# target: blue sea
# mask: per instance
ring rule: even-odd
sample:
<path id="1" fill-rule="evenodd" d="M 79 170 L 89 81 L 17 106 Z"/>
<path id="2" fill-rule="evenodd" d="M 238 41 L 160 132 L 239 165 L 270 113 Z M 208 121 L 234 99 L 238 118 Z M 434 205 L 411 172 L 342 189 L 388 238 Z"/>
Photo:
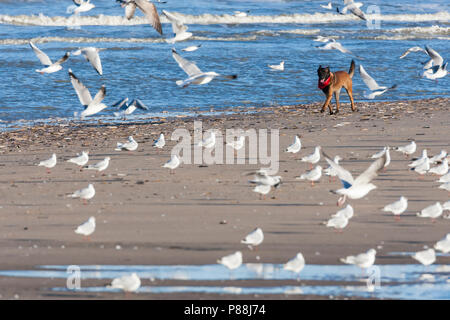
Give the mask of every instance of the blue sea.
<path id="1" fill-rule="evenodd" d="M 448 60 L 450 51 L 450 2 L 446 0 L 422 1 L 405 0 L 391 1 L 366 0 L 361 8 L 368 16 L 371 25 L 350 14 L 340 15 L 335 11 L 322 8 L 329 1 L 279 1 L 169 0 L 165 3 L 155 3 L 160 14 L 164 33 L 161 37 L 149 24 L 139 9 L 135 17 L 129 21 L 124 18 L 124 10 L 114 0 L 92 0 L 96 7 L 75 17 L 69 13 L 73 2 L 69 0 L 0 0 L 0 119 L 2 127 L 28 122 L 56 119 L 74 119 L 74 112 L 83 111 L 67 73 L 69 67 L 94 95 L 105 84 L 107 92 L 104 104 L 111 105 L 122 97 L 139 98 L 149 107 L 148 112 L 137 111 L 132 115 L 149 117 L 161 115 L 193 114 L 197 111 L 221 110 L 233 107 L 259 107 L 320 102 L 325 98 L 317 86 L 317 69 L 319 65 L 328 65 L 333 70 L 348 70 L 351 60 L 355 59 L 381 85 L 390 86 L 397 83 L 397 88 L 374 99 L 386 101 L 450 96 L 449 77 L 433 81 L 421 77 L 423 64 L 428 58 L 423 52 L 413 52 L 403 59 L 398 58 L 408 47 L 429 45 Z M 92 46 L 107 49 L 100 53 L 103 66 L 103 76 L 99 76 L 82 56 L 72 56 L 59 72 L 42 75 L 34 71 L 42 66 L 28 44 L 30 39 L 55 62 L 67 52 L 83 47 Z M 184 57 L 196 63 L 202 71 L 213 71 L 223 74 L 238 74 L 238 79 L 232 81 L 216 79 L 206 85 L 193 85 L 186 88 L 178 87 L 175 82 L 187 78 L 171 55 L 172 46 Z M 171 25 L 162 13 L 162 9 L 177 14 L 193 34 L 192 38 L 174 45 L 166 43 L 165 39 L 173 37 Z M 334 38 L 354 54 L 347 54 L 334 50 L 328 51 L 315 48 L 323 44 L 313 40 L 320 35 Z M 365 101 L 364 93 L 367 89 L 357 70 L 354 77 L 354 93 L 356 101 Z M 113 121 L 115 108 L 110 107 L 93 117 Z M 267 65 L 280 63 L 285 60 L 285 71 L 271 71 Z M 181 52 L 184 47 L 202 44 L 199 50 L 192 52 Z M 234 17 L 234 11 L 249 12 L 247 17 Z M 349 100 L 344 93 L 340 98 L 345 104 Z M 334 2 L 342 8 L 343 0 Z"/>

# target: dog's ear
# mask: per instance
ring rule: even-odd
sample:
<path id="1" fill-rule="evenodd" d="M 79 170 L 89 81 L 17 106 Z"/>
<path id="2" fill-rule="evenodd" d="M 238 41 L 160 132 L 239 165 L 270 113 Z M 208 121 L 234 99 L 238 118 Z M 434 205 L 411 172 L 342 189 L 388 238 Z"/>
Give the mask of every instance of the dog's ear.
<path id="1" fill-rule="evenodd" d="M 319 71 L 323 68 L 322 67 L 320 64 L 319 66 L 320 67 L 316 70 Z"/>

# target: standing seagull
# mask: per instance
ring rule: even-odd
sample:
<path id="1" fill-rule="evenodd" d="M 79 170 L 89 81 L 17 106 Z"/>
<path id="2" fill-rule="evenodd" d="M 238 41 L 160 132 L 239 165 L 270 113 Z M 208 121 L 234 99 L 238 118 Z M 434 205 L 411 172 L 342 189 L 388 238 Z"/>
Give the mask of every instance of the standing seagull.
<path id="1" fill-rule="evenodd" d="M 38 165 L 39 166 L 43 166 L 47 168 L 47 172 L 50 173 L 50 170 L 48 170 L 52 168 L 56 165 L 57 161 L 57 158 L 55 153 L 53 153 L 51 158 L 48 159 L 40 162 Z"/>
<path id="2" fill-rule="evenodd" d="M 293 258 L 283 265 L 283 269 L 297 273 L 300 273 L 303 269 L 305 265 L 305 260 L 302 254 L 303 253 L 297 253 L 297 255 Z"/>
<path id="3" fill-rule="evenodd" d="M 192 37 L 193 34 L 191 32 L 187 32 L 188 27 L 181 22 L 176 16 L 171 13 L 164 10 L 163 11 L 164 15 L 168 18 L 172 25 L 172 29 L 174 34 L 175 34 L 175 37 L 170 39 L 166 39 L 167 44 L 168 43 L 173 44 L 176 42 L 178 42 L 186 40 L 191 37 Z"/>
<path id="4" fill-rule="evenodd" d="M 371 267 L 374 263 L 375 261 L 376 251 L 375 249 L 371 249 L 366 252 L 367 253 L 362 253 L 355 256 L 348 256 L 345 258 L 340 259 L 340 261 L 346 264 L 352 264 L 356 265 L 361 268 L 364 269 Z"/>
<path id="5" fill-rule="evenodd" d="M 300 138 L 299 138 L 297 134 L 294 138 L 294 141 L 286 150 L 287 153 L 297 153 L 301 150 L 301 146 L 302 147 Z"/>
<path id="6" fill-rule="evenodd" d="M 161 149 L 162 148 L 165 146 L 165 140 L 164 135 L 165 134 L 161 133 L 158 139 L 154 141 L 153 146 L 154 147 Z"/>
<path id="7" fill-rule="evenodd" d="M 80 48 L 72 53 L 72 54 L 77 56 L 83 54 L 87 61 L 92 65 L 99 75 L 102 75 L 102 67 L 101 60 L 99 54 L 100 50 L 101 51 L 106 49 L 100 48 L 91 47 L 88 47 L 84 48 Z"/>
<path id="8" fill-rule="evenodd" d="M 431 248 L 429 249 L 417 252 L 412 256 L 412 258 L 418 261 L 422 264 L 426 266 L 430 265 L 435 262 L 436 258 L 436 257 L 434 249 Z"/>
<path id="9" fill-rule="evenodd" d="M 110 157 L 106 157 L 105 159 L 93 165 L 88 165 L 86 168 L 86 169 L 91 170 L 95 170 L 98 172 L 104 171 L 109 165 Z"/>
<path id="10" fill-rule="evenodd" d="M 96 218 L 92 216 L 86 222 L 79 226 L 78 227 L 75 231 L 75 233 L 83 235 L 89 238 L 89 237 L 95 230 L 96 224 L 95 219 Z"/>
<path id="11" fill-rule="evenodd" d="M 93 100 L 87 87 L 85 87 L 83 83 L 73 74 L 71 69 L 69 69 L 69 74 L 71 82 L 78 97 L 81 103 L 85 108 L 80 115 L 81 119 L 84 119 L 84 117 L 96 114 L 106 108 L 108 106 L 102 103 L 101 103 L 106 95 L 106 88 L 103 84 Z M 75 117 L 76 115 L 79 113 L 75 113 Z"/>
<path id="12" fill-rule="evenodd" d="M 47 73 L 53 73 L 58 71 L 62 69 L 62 68 L 61 64 L 65 62 L 69 57 L 70 56 L 70 52 L 66 52 L 64 56 L 60 59 L 54 63 L 53 63 L 47 55 L 37 47 L 30 41 L 29 43 L 35 54 L 43 65 L 46 67 L 42 69 L 38 69 L 34 70 L 42 74 Z"/>
<path id="13" fill-rule="evenodd" d="M 435 167 L 429 169 L 428 173 L 430 173 L 442 176 L 443 175 L 447 174 L 449 170 L 449 167 L 447 158 L 445 158 L 442 162 L 442 164 Z"/>
<path id="14" fill-rule="evenodd" d="M 197 146 L 200 147 L 204 147 L 208 149 L 214 147 L 216 142 L 215 132 L 211 132 L 210 136 L 197 143 Z"/>
<path id="15" fill-rule="evenodd" d="M 322 175 L 322 167 L 319 165 L 317 165 L 314 169 L 307 172 L 296 178 L 297 179 L 303 180 L 305 179 L 311 181 L 311 186 L 314 186 L 314 182 L 320 180 L 320 179 Z"/>
<path id="16" fill-rule="evenodd" d="M 162 28 L 156 6 L 152 3 L 146 0 L 115 0 L 121 3 L 122 8 L 125 8 L 125 17 L 129 20 L 133 17 L 135 13 L 136 7 L 140 9 L 145 15 L 152 26 L 159 34 L 163 35 Z"/>
<path id="17" fill-rule="evenodd" d="M 119 278 L 115 278 L 112 282 L 110 287 L 113 288 L 121 289 L 126 292 L 134 292 L 138 290 L 141 285 L 141 281 L 137 274 L 135 273 L 130 274 L 132 275 L 125 275 Z"/>
<path id="18" fill-rule="evenodd" d="M 264 236 L 263 232 L 261 228 L 256 228 L 250 233 L 242 240 L 241 239 L 241 243 L 246 244 L 248 245 L 250 249 L 259 245 L 263 242 L 264 238 Z"/>
<path id="19" fill-rule="evenodd" d="M 88 153 L 90 152 L 86 151 L 82 151 L 81 154 L 77 154 L 77 157 L 72 158 L 68 160 L 67 161 L 75 164 L 79 166 L 80 166 L 80 171 L 82 171 L 82 167 L 88 162 L 89 158 Z"/>
<path id="20" fill-rule="evenodd" d="M 302 160 L 299 161 L 311 163 L 310 164 L 310 168 L 312 169 L 312 165 L 317 163 L 320 159 L 320 152 L 321 148 L 320 146 L 316 146 L 314 152 L 311 154 L 300 159 Z"/>
<path id="21" fill-rule="evenodd" d="M 95 195 L 95 190 L 93 185 L 91 184 L 89 184 L 87 188 L 84 188 L 76 191 L 72 194 L 68 196 L 74 198 L 79 198 L 83 199 L 85 205 L 86 204 L 87 204 L 86 200 L 88 200 L 92 199 Z"/>
<path id="22" fill-rule="evenodd" d="M 362 65 L 359 65 L 359 71 L 362 79 L 366 85 L 371 91 L 372 92 L 368 95 L 364 94 L 367 99 L 373 99 L 377 96 L 382 94 L 389 90 L 396 88 L 397 85 L 395 84 L 391 87 L 389 88 L 385 86 L 379 86 L 375 80 L 366 72 Z"/>
<path id="23" fill-rule="evenodd" d="M 392 212 L 394 215 L 396 220 L 400 220 L 400 214 L 401 214 L 407 209 L 408 203 L 408 199 L 402 196 L 398 201 L 392 203 L 385 206 L 382 210 L 385 212 Z"/>
<path id="24" fill-rule="evenodd" d="M 223 257 L 222 258 L 217 260 L 217 263 L 224 265 L 226 267 L 231 270 L 235 269 L 241 266 L 242 262 L 242 253 L 239 251 L 238 251 L 233 254 L 228 255 Z"/>
<path id="25" fill-rule="evenodd" d="M 223 77 L 227 79 L 236 79 L 238 75 L 222 75 L 215 72 L 203 72 L 199 69 L 195 63 L 189 61 L 182 57 L 177 53 L 175 49 L 172 49 L 172 53 L 173 57 L 180 67 L 189 77 L 184 80 L 179 80 L 175 82 L 179 86 L 186 87 L 192 84 L 196 84 L 201 85 L 206 84 L 213 80 L 216 77 Z"/>
<path id="26" fill-rule="evenodd" d="M 409 144 L 404 146 L 396 147 L 392 148 L 395 150 L 401 152 L 406 156 L 412 155 L 416 150 L 417 146 L 414 140 Z"/>
<path id="27" fill-rule="evenodd" d="M 170 173 L 173 174 L 174 172 L 173 170 L 177 168 L 181 163 L 181 162 L 178 156 L 176 155 L 172 155 L 170 160 L 163 165 L 162 167 L 164 168 L 168 168 L 170 169 Z"/>
<path id="28" fill-rule="evenodd" d="M 331 160 L 332 159 L 323 152 L 322 152 L 326 160 L 331 167 L 336 170 L 338 176 L 342 183 L 344 187 L 335 191 L 335 192 L 341 196 L 338 200 L 338 206 L 342 205 L 345 201 L 347 197 L 351 199 L 360 199 L 367 195 L 369 192 L 377 187 L 370 182 L 377 176 L 379 171 L 383 168 L 386 162 L 386 153 L 380 158 L 376 160 L 361 174 L 355 179 L 353 177 L 351 173 L 338 164 Z"/>
<path id="29" fill-rule="evenodd" d="M 437 202 L 433 205 L 431 205 L 421 210 L 421 212 L 419 212 L 418 211 L 417 216 L 422 217 L 429 217 L 431 218 L 433 223 L 435 222 L 435 219 L 442 215 L 443 211 L 443 209 L 442 205 L 438 202 Z"/>
<path id="30" fill-rule="evenodd" d="M 134 151 L 137 149 L 138 145 L 138 144 L 131 135 L 128 138 L 128 141 L 124 143 L 117 142 L 117 146 L 115 149 L 115 151 L 127 150 L 128 151 Z"/>

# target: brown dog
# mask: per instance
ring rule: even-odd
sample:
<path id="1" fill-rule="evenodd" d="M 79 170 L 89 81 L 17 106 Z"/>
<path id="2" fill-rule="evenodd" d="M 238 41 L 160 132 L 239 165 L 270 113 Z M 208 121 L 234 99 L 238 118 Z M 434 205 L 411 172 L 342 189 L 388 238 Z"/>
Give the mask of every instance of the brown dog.
<path id="1" fill-rule="evenodd" d="M 326 96 L 326 100 L 321 110 L 322 114 L 328 105 L 330 114 L 333 114 L 332 108 L 330 103 L 333 95 L 334 94 L 336 102 L 336 109 L 335 114 L 339 113 L 339 96 L 341 88 L 344 87 L 346 90 L 351 102 L 352 111 L 356 111 L 352 94 L 352 78 L 354 74 L 355 68 L 355 63 L 352 59 L 350 68 L 348 73 L 343 71 L 330 72 L 330 67 L 325 67 L 319 66 L 318 71 L 319 80 L 318 87 L 323 91 Z"/>

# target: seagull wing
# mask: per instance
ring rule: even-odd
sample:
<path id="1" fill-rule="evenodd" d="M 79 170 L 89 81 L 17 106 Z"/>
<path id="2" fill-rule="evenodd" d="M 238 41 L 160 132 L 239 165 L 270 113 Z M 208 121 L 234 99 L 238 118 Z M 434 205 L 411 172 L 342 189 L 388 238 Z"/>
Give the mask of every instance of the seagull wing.
<path id="1" fill-rule="evenodd" d="M 103 84 L 100 89 L 97 93 L 92 101 L 93 104 L 96 105 L 101 103 L 101 102 L 104 98 L 106 94 L 106 88 Z"/>
<path id="2" fill-rule="evenodd" d="M 70 54 L 69 52 L 66 52 L 64 56 L 62 58 L 55 62 L 56 65 L 59 65 L 63 63 L 69 58 Z"/>
<path id="3" fill-rule="evenodd" d="M 129 2 L 122 5 L 125 6 L 125 16 L 129 21 L 134 16 L 136 8 L 136 4 L 133 2 Z"/>
<path id="4" fill-rule="evenodd" d="M 354 182 L 355 185 L 360 184 L 366 184 L 370 182 L 371 180 L 377 176 L 379 171 L 383 168 L 386 162 L 386 152 L 382 157 L 373 162 L 362 174 L 358 176 Z"/>
<path id="5" fill-rule="evenodd" d="M 42 64 L 48 66 L 53 64 L 49 57 L 42 51 L 38 48 L 31 42 L 29 42 L 30 45 L 36 55 Z"/>
<path id="6" fill-rule="evenodd" d="M 78 6 L 80 6 L 82 4 L 82 0 L 73 0 L 74 4 Z"/>
<path id="7" fill-rule="evenodd" d="M 141 100 L 137 99 L 135 99 L 134 102 L 136 107 L 142 110 L 148 110 L 148 108 Z"/>
<path id="8" fill-rule="evenodd" d="M 92 98 L 89 91 L 87 87 L 85 87 L 79 79 L 74 75 L 70 69 L 69 70 L 69 75 L 73 86 L 82 105 L 86 107 L 92 102 Z"/>
<path id="9" fill-rule="evenodd" d="M 146 16 L 150 23 L 157 32 L 162 35 L 162 28 L 159 17 L 156 7 L 153 3 L 149 2 L 146 0 L 136 0 L 133 2 L 135 2 L 137 6 Z"/>
<path id="10" fill-rule="evenodd" d="M 338 164 L 333 161 L 331 157 L 330 157 L 322 151 L 322 153 L 325 159 L 330 166 L 334 169 L 337 174 L 337 175 L 342 182 L 345 188 L 346 187 L 350 184 L 351 185 L 355 184 L 354 183 L 354 179 L 351 173 Z"/>
<path id="11" fill-rule="evenodd" d="M 100 57 L 97 49 L 95 48 L 87 48 L 84 50 L 85 56 L 86 58 L 98 73 L 100 75 L 102 75 L 102 66 Z"/>
<path id="12" fill-rule="evenodd" d="M 351 5 L 349 8 L 350 12 L 356 16 L 363 20 L 367 20 L 367 17 L 366 19 L 365 15 L 361 9 L 355 5 Z"/>
<path id="13" fill-rule="evenodd" d="M 435 50 L 428 46 L 426 46 L 426 51 L 428 55 L 432 58 L 434 65 L 438 65 L 439 66 L 443 64 L 443 59 Z"/>
<path id="14" fill-rule="evenodd" d="M 128 97 L 124 98 L 118 101 L 111 105 L 113 107 L 118 107 L 116 108 L 121 109 L 124 105 L 125 103 L 125 108 L 129 106 L 126 105 L 126 102 L 128 102 Z"/>
<path id="15" fill-rule="evenodd" d="M 362 79 L 367 86 L 371 91 L 382 89 L 377 83 L 365 70 L 361 64 L 359 66 L 359 71 Z"/>
<path id="16" fill-rule="evenodd" d="M 185 59 L 178 54 L 175 49 L 172 49 L 173 58 L 176 60 L 180 67 L 182 69 L 186 72 L 189 77 L 191 77 L 202 73 L 202 71 L 198 68 L 196 64 L 192 62 Z"/>
<path id="17" fill-rule="evenodd" d="M 172 29 L 175 34 L 180 34 L 186 31 L 187 31 L 188 27 L 183 24 L 179 19 L 169 12 L 163 10 L 164 15 L 168 18 L 172 25 Z"/>
<path id="18" fill-rule="evenodd" d="M 427 53 L 424 49 L 418 46 L 414 46 L 416 47 L 412 47 L 405 51 L 399 58 L 402 59 L 407 56 L 410 52 L 417 52 L 421 51 Z"/>

